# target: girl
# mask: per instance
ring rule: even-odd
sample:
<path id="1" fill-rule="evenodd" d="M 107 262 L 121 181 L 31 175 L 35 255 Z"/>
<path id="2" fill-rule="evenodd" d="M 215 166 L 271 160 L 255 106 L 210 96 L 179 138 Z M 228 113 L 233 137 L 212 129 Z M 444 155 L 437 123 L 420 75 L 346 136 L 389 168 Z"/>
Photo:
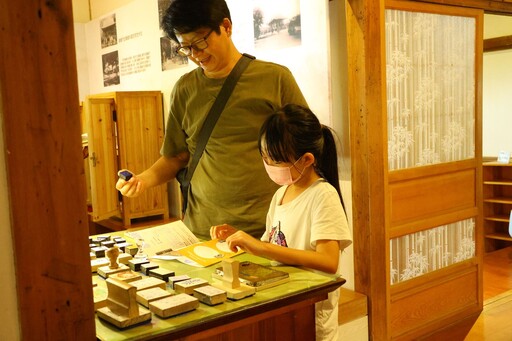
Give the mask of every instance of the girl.
<path id="1" fill-rule="evenodd" d="M 226 224 L 211 227 L 210 234 L 212 238 L 225 239 L 231 249 L 235 251 L 240 248 L 252 254 L 268 258 L 281 263 L 306 267 L 336 276 L 340 276 L 340 252 L 352 242 L 344 210 L 339 184 L 336 146 L 333 134 L 329 128 L 321 124 L 312 111 L 305 107 L 289 104 L 268 117 L 261 128 L 258 145 L 265 169 L 272 180 L 281 186 L 274 195 L 266 218 L 266 231 L 259 241 L 246 233 Z M 316 303 L 316 328 L 317 340 L 337 340 L 339 289 L 329 294 L 328 300 Z"/>

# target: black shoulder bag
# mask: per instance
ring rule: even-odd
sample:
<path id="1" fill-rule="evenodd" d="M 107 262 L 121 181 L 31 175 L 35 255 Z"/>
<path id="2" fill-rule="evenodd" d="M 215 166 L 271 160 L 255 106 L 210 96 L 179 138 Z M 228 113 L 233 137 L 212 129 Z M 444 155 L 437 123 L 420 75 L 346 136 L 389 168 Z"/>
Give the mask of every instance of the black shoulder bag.
<path id="1" fill-rule="evenodd" d="M 211 108 L 210 109 L 199 134 L 195 151 L 191 161 L 189 162 L 188 167 L 182 169 L 177 173 L 176 178 L 180 184 L 183 201 L 182 212 L 185 213 L 187 206 L 188 198 L 188 194 L 190 186 L 190 182 L 197 165 L 205 148 L 212 131 L 232 92 L 239 78 L 248 65 L 255 57 L 244 53 L 228 76 Z"/>

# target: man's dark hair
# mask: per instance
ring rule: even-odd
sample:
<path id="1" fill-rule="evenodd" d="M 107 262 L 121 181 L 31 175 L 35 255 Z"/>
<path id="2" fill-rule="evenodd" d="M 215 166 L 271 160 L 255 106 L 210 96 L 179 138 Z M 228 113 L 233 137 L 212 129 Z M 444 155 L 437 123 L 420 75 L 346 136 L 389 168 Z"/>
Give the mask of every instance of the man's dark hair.
<path id="1" fill-rule="evenodd" d="M 168 37 L 179 43 L 176 34 L 183 34 L 193 32 L 201 28 L 208 28 L 212 29 L 218 34 L 220 34 L 220 26 L 224 18 L 231 20 L 230 12 L 225 0 L 173 0 L 163 16 L 161 27 Z"/>

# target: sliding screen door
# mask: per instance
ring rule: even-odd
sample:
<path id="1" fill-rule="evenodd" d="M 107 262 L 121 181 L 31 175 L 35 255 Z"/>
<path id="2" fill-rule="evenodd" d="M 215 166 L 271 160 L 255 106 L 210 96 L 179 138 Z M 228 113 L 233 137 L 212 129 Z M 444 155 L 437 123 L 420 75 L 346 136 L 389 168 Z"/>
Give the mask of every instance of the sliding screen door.
<path id="1" fill-rule="evenodd" d="M 389 324 L 391 338 L 409 339 L 433 333 L 442 327 L 477 313 L 482 306 L 481 277 L 481 119 L 479 86 L 481 70 L 481 53 L 477 40 L 481 16 L 471 11 L 439 6 L 424 6 L 418 3 L 413 8 L 405 8 L 399 3 L 389 3 L 385 10 L 386 106 L 388 182 L 387 201 L 387 234 L 389 241 L 389 283 L 390 287 Z"/>

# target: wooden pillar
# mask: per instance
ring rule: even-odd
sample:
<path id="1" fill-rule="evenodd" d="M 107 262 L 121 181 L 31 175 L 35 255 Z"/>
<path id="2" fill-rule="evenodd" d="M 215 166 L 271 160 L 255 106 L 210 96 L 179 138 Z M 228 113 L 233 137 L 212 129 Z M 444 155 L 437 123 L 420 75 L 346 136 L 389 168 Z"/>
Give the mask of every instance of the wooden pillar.
<path id="1" fill-rule="evenodd" d="M 23 340 L 95 340 L 93 300 L 88 250 L 88 227 L 86 211 L 86 193 L 82 154 L 76 63 L 71 0 L 59 1 L 18 1 L 0 0 L 0 68 L 1 108 L 3 115 L 5 154 L 9 192 L 21 335 Z"/>
<path id="2" fill-rule="evenodd" d="M 370 338 L 376 340 L 388 340 L 389 292 L 389 274 L 382 270 L 387 268 L 385 262 L 389 253 L 389 243 L 386 243 L 385 214 L 385 187 L 387 183 L 387 163 L 384 158 L 386 145 L 385 130 L 386 123 L 385 114 L 385 80 L 383 60 L 385 55 L 384 36 L 384 1 L 358 0 L 348 0 L 346 5 L 347 25 L 347 39 L 349 83 L 350 131 L 352 176 L 355 276 L 355 290 L 365 294 L 369 297 L 369 328 Z"/>

